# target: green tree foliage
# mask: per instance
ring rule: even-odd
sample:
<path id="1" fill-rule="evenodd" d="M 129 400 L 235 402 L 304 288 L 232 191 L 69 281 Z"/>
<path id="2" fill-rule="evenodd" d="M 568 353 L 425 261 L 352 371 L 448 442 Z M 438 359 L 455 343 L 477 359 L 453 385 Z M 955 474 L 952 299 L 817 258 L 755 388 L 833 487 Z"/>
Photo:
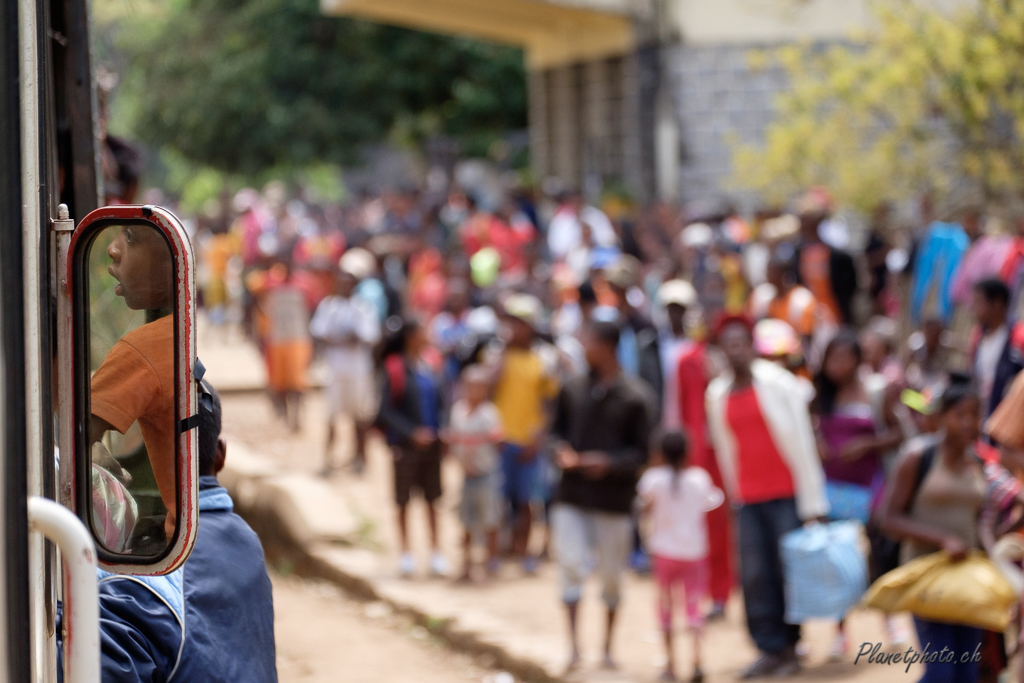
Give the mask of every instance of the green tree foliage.
<path id="1" fill-rule="evenodd" d="M 763 145 L 736 145 L 733 156 L 737 183 L 779 202 L 811 184 L 825 184 L 846 204 L 868 211 L 881 201 L 905 198 L 929 188 L 942 192 L 964 181 L 981 190 L 987 201 L 1014 202 L 1024 197 L 1024 0 L 983 0 L 949 15 L 915 2 L 876 3 L 877 30 L 867 39 L 853 41 L 852 45 L 824 50 L 809 45 L 750 55 L 755 67 L 779 60 L 791 79 L 792 89 L 779 97 L 777 119 L 767 130 Z"/>
<path id="2" fill-rule="evenodd" d="M 416 142 L 431 134 L 448 134 L 463 139 L 470 147 L 483 148 L 506 132 L 526 126 L 525 76 L 520 50 L 349 19 L 321 16 L 316 0 L 176 0 L 161 14 L 127 22 L 119 28 L 119 46 L 129 59 L 123 94 L 131 101 L 132 133 L 154 147 L 168 146 L 189 160 L 227 173 L 252 176 L 271 168 L 299 168 L 318 163 L 350 164 L 356 161 L 360 146 L 398 133 Z"/>

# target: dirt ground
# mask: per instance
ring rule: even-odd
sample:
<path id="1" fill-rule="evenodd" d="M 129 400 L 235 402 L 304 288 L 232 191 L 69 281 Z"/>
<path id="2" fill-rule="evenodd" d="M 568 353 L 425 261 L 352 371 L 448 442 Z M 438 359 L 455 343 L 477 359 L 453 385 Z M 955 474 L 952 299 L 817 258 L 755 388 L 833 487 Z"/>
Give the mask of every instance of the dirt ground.
<path id="1" fill-rule="evenodd" d="M 393 683 L 451 683 L 457 681 L 474 681 L 492 683 L 512 683 L 512 679 L 465 655 L 453 653 L 432 637 L 427 630 L 394 613 L 383 603 L 369 603 L 355 600 L 336 587 L 325 582 L 283 576 L 275 573 L 272 577 L 275 603 L 275 630 L 279 679 L 281 683 L 367 683 L 378 681 Z"/>

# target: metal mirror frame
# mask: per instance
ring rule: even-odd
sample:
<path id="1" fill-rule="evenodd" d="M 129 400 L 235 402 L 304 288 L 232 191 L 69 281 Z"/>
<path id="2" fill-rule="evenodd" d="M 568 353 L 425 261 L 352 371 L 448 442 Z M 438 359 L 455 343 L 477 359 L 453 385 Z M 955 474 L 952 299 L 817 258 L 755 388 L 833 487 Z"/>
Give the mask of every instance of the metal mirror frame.
<path id="1" fill-rule="evenodd" d="M 74 390 L 70 415 L 61 418 L 73 420 L 72 438 L 74 458 L 73 509 L 91 531 L 92 502 L 90 473 L 91 457 L 87 441 L 90 374 L 88 324 L 87 258 L 93 243 L 102 230 L 113 225 L 135 224 L 151 226 L 163 235 L 171 249 L 176 282 L 174 309 L 177 457 L 177 522 L 173 538 L 166 549 L 157 556 L 139 557 L 111 552 L 96 542 L 100 568 L 111 573 L 139 575 L 161 575 L 175 570 L 185 562 L 195 543 L 198 524 L 198 453 L 197 388 L 193 377 L 196 355 L 195 306 L 195 262 L 190 240 L 180 221 L 167 209 L 153 205 L 137 206 L 104 206 L 88 214 L 75 228 L 70 240 L 68 255 L 68 294 L 71 304 L 71 358 L 61 359 L 70 370 Z"/>

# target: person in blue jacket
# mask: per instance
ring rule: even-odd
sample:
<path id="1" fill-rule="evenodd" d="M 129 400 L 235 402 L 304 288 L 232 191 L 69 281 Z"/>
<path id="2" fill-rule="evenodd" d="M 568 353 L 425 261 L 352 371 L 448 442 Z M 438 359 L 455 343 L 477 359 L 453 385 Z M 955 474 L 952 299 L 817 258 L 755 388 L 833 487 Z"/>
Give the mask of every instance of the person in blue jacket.
<path id="1" fill-rule="evenodd" d="M 224 466 L 227 446 L 221 437 L 221 404 L 218 396 L 206 383 L 201 383 L 199 402 L 199 521 L 197 541 L 189 558 L 180 569 L 161 577 L 124 576 L 101 572 L 99 585 L 102 683 L 168 682 L 271 683 L 277 682 L 272 589 L 259 539 L 249 526 L 232 511 L 232 500 L 215 476 Z"/>

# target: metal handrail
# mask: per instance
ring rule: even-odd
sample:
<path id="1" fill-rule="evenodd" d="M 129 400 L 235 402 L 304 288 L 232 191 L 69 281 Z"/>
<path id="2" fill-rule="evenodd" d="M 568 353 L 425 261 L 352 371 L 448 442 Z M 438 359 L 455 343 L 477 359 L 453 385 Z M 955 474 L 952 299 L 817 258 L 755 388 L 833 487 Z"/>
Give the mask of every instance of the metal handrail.
<path id="1" fill-rule="evenodd" d="M 28 516 L 30 530 L 40 533 L 59 547 L 64 562 L 66 580 L 64 609 L 65 621 L 64 655 L 65 667 L 64 682 L 69 683 L 100 683 L 100 667 L 99 611 L 96 550 L 92 537 L 82 522 L 70 510 L 51 500 L 39 497 L 30 497 L 28 501 Z"/>

